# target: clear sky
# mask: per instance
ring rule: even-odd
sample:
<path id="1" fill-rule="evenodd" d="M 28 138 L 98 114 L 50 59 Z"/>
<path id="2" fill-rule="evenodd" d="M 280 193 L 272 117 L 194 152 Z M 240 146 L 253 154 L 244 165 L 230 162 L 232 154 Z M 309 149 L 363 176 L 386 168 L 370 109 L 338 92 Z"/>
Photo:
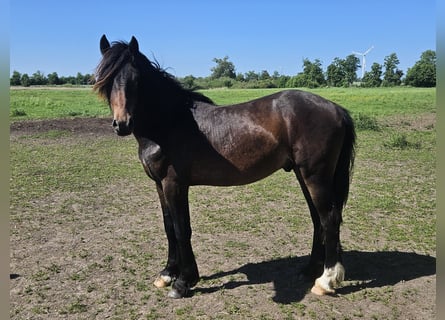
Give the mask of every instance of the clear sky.
<path id="1" fill-rule="evenodd" d="M 195 76 L 209 76 L 214 65 L 213 58 L 222 58 L 227 55 L 234 64 L 238 73 L 266 70 L 271 73 L 276 70 L 281 74 L 294 75 L 301 71 L 303 58 L 321 59 L 324 71 L 335 57 L 344 58 L 353 51 L 364 52 L 370 47 L 375 47 L 367 56 L 367 71 L 373 62 L 383 64 L 385 56 L 395 52 L 400 60 L 399 68 L 406 72 L 407 68 L 413 66 L 423 51 L 436 48 L 436 2 L 432 0 L 345 0 L 333 1 L 309 0 L 243 0 L 192 1 L 168 0 L 145 1 L 85 0 L 68 1 L 56 0 L 12 0 L 10 4 L 10 70 L 31 74 L 39 70 L 46 74 L 56 72 L 61 76 L 92 73 L 100 60 L 99 39 L 105 33 L 110 41 L 119 40 L 129 41 L 133 34 L 138 39 L 141 51 L 151 60 L 154 56 L 167 71 L 179 77 L 191 74 Z"/>

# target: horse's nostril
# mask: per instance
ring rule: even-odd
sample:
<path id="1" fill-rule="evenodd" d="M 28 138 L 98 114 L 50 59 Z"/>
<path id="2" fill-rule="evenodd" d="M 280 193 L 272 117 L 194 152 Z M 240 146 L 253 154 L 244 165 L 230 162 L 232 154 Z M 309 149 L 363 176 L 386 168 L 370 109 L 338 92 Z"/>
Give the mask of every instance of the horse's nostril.
<path id="1" fill-rule="evenodd" d="M 131 118 L 127 120 L 129 121 L 127 122 L 121 121 L 114 119 L 112 122 L 112 126 L 115 132 L 116 133 L 121 136 L 125 136 L 131 134 L 133 131 L 133 126 Z"/>

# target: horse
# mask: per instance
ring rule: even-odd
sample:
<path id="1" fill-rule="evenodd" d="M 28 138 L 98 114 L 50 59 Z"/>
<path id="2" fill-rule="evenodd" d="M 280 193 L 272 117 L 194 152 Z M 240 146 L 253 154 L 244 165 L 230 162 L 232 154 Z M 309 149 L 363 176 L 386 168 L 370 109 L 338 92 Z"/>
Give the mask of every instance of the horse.
<path id="1" fill-rule="evenodd" d="M 340 229 L 343 209 L 348 197 L 354 161 L 356 137 L 353 120 L 346 109 L 315 94 L 298 90 L 286 90 L 247 102 L 233 105 L 217 106 L 206 96 L 193 90 L 184 88 L 179 81 L 139 51 L 139 44 L 134 35 L 129 42 L 117 41 L 110 43 L 104 34 L 100 40 L 101 60 L 96 69 L 93 90 L 107 102 L 113 116 L 112 127 L 117 135 L 122 136 L 133 134 L 138 144 L 138 156 L 146 173 L 155 183 L 162 210 L 164 228 L 168 241 L 168 252 L 166 266 L 157 276 L 154 285 L 159 288 L 172 285 L 167 297 L 178 298 L 190 296 L 193 288 L 199 280 L 199 273 L 191 243 L 191 231 L 188 193 L 190 186 L 201 185 L 221 186 L 244 185 L 263 179 L 280 169 L 294 172 L 307 202 L 314 229 L 309 263 L 303 270 L 303 274 L 315 281 L 311 291 L 317 295 L 333 294 L 343 280 L 345 272 L 341 259 Z"/>

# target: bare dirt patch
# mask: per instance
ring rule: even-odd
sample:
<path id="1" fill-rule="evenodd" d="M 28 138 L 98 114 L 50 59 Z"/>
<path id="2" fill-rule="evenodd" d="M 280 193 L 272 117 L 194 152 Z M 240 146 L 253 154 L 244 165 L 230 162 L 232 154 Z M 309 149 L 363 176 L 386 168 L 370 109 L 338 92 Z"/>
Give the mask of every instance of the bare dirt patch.
<path id="1" fill-rule="evenodd" d="M 113 131 L 111 125 L 112 120 L 109 118 L 67 118 L 65 119 L 39 120 L 27 121 L 19 121 L 13 122 L 10 126 L 10 133 L 12 136 L 23 135 L 30 135 L 52 131 L 66 131 L 78 135 L 94 135 L 99 136 L 108 135 L 112 135 Z"/>
<path id="2" fill-rule="evenodd" d="M 191 297 L 175 301 L 167 298 L 167 291 L 154 288 L 152 282 L 165 263 L 167 244 L 163 230 L 159 204 L 153 184 L 145 177 L 134 155 L 137 151 L 129 138 L 128 149 L 121 150 L 135 167 L 120 170 L 102 182 L 86 177 L 81 189 L 75 185 L 65 190 L 54 188 L 50 192 L 18 199 L 12 194 L 10 232 L 10 313 L 11 319 L 435 319 L 435 260 L 432 250 L 415 251 L 401 241 L 396 243 L 397 249 L 387 249 L 387 240 L 379 239 L 370 242 L 365 232 L 362 238 L 355 237 L 357 226 L 350 224 L 356 206 L 353 195 L 346 211 L 342 234 L 347 279 L 336 296 L 318 297 L 309 293 L 312 283 L 300 279 L 298 271 L 308 262 L 312 235 L 309 213 L 294 177 L 279 172 L 277 177 L 249 186 L 226 188 L 196 187 L 191 192 L 193 243 L 201 277 Z M 115 138 L 108 118 L 93 118 L 16 122 L 11 125 L 11 144 L 22 143 L 36 147 L 62 145 L 67 142 L 83 141 L 79 148 L 88 147 L 99 139 L 104 142 Z M 102 161 L 105 167 L 121 154 L 108 154 L 92 161 Z M 41 135 L 52 131 L 67 133 L 49 138 Z M 392 222 L 389 214 L 381 214 L 378 219 L 388 219 L 388 228 Z M 357 159 L 356 167 L 360 168 L 363 160 Z M 56 175 L 44 182 L 61 178 Z M 377 213 L 369 212 L 369 216 L 376 218 Z M 72 156 L 66 161 L 78 161 Z M 374 225 L 368 224 L 365 228 L 372 229 Z"/>
<path id="3" fill-rule="evenodd" d="M 423 113 L 425 114 L 411 115 L 403 115 L 391 116 L 386 118 L 381 122 L 389 127 L 398 128 L 403 128 L 407 130 L 430 130 L 435 128 L 436 122 L 436 113 Z"/>

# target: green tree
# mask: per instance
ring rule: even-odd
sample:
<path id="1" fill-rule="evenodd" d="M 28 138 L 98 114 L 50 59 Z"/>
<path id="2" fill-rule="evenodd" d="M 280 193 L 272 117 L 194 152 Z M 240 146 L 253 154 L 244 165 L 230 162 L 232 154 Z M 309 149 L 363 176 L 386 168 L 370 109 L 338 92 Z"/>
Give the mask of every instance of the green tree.
<path id="1" fill-rule="evenodd" d="M 384 62 L 385 71 L 384 73 L 382 85 L 385 86 L 396 86 L 401 84 L 401 79 L 403 75 L 403 71 L 396 69 L 400 62 L 396 54 L 397 53 L 391 53 L 390 55 L 385 57 Z"/>
<path id="2" fill-rule="evenodd" d="M 17 71 L 13 71 L 13 73 L 10 79 L 10 85 L 16 86 L 21 85 L 21 74 Z"/>
<path id="3" fill-rule="evenodd" d="M 353 82 L 357 80 L 357 76 L 356 74 L 357 70 L 360 66 L 360 59 L 353 54 L 347 56 L 345 60 L 344 59 L 343 64 L 345 79 L 344 79 L 349 86 L 352 85 Z"/>
<path id="4" fill-rule="evenodd" d="M 275 80 L 280 78 L 280 76 L 281 76 L 279 72 L 275 70 L 272 75 L 271 77 Z"/>
<path id="5" fill-rule="evenodd" d="M 309 80 L 305 74 L 301 72 L 295 76 L 289 79 L 288 83 L 287 84 L 288 87 L 296 88 L 303 87 L 310 87 L 311 84 L 310 84 Z"/>
<path id="6" fill-rule="evenodd" d="M 181 82 L 184 87 L 184 88 L 189 89 L 195 89 L 195 82 L 196 78 L 192 75 L 188 75 L 181 79 Z"/>
<path id="7" fill-rule="evenodd" d="M 333 61 L 327 68 L 326 76 L 327 82 L 327 84 L 331 86 L 336 87 L 344 86 L 346 83 L 345 79 L 344 60 L 337 57 L 333 59 Z"/>
<path id="8" fill-rule="evenodd" d="M 236 81 L 243 82 L 245 82 L 246 81 L 244 75 L 242 73 L 238 73 L 236 76 Z"/>
<path id="9" fill-rule="evenodd" d="M 76 76 L 76 84 L 79 85 L 84 85 L 88 84 L 88 80 L 86 76 L 81 74 L 79 71 Z"/>
<path id="10" fill-rule="evenodd" d="M 31 80 L 28 74 L 26 73 L 21 76 L 21 85 L 25 87 L 29 87 L 31 84 Z"/>
<path id="11" fill-rule="evenodd" d="M 63 76 L 59 78 L 61 79 L 60 80 L 62 84 L 68 84 L 75 85 L 76 83 L 76 78 L 73 76 L 66 76 L 68 77 Z"/>
<path id="12" fill-rule="evenodd" d="M 421 54 L 420 60 L 416 62 L 414 66 L 408 69 L 405 81 L 406 85 L 411 85 L 417 87 L 432 87 L 436 86 L 436 52 L 432 50 L 427 50 Z"/>
<path id="13" fill-rule="evenodd" d="M 300 78 L 305 82 L 303 86 L 306 87 L 312 88 L 314 87 L 318 87 L 326 84 L 326 81 L 323 73 L 321 61 L 319 59 L 315 59 L 312 63 L 309 59 L 305 58 L 307 59 L 303 59 L 303 71 L 304 77 Z"/>
<path id="14" fill-rule="evenodd" d="M 60 84 L 60 80 L 58 75 L 57 72 L 52 72 L 54 73 L 48 74 L 47 78 L 48 84 L 52 85 L 56 85 Z"/>
<path id="15" fill-rule="evenodd" d="M 291 78 L 290 76 L 284 75 L 280 75 L 278 78 L 274 79 L 274 81 L 276 85 L 276 87 L 280 88 L 284 88 L 286 87 L 288 82 Z"/>
<path id="16" fill-rule="evenodd" d="M 357 79 L 356 72 L 360 65 L 360 61 L 355 55 L 351 54 L 346 57 L 345 59 L 335 58 L 332 63 L 328 66 L 326 74 L 327 80 L 327 84 L 331 86 L 337 87 L 344 86 L 344 87 L 349 86 Z"/>
<path id="17" fill-rule="evenodd" d="M 252 71 L 249 71 L 245 73 L 244 78 L 247 82 L 251 81 L 255 81 L 259 80 L 259 76 L 256 72 Z"/>
<path id="18" fill-rule="evenodd" d="M 215 67 L 211 68 L 212 73 L 210 77 L 213 79 L 219 79 L 217 78 L 227 77 L 232 79 L 236 79 L 235 67 L 233 63 L 228 60 L 230 58 L 226 55 L 223 59 L 215 58 L 212 60 L 217 64 Z"/>
<path id="19" fill-rule="evenodd" d="M 262 70 L 259 76 L 259 79 L 262 80 L 267 80 L 271 79 L 271 77 L 267 70 Z"/>
<path id="20" fill-rule="evenodd" d="M 32 75 L 32 83 L 30 84 L 37 85 L 43 85 L 47 84 L 47 80 L 44 74 L 39 70 Z"/>
<path id="21" fill-rule="evenodd" d="M 365 72 L 365 74 L 362 80 L 362 85 L 366 87 L 378 87 L 381 85 L 382 81 L 381 77 L 382 75 L 382 66 L 378 63 L 374 62 L 372 66 L 371 67 L 371 71 L 367 72 Z"/>

